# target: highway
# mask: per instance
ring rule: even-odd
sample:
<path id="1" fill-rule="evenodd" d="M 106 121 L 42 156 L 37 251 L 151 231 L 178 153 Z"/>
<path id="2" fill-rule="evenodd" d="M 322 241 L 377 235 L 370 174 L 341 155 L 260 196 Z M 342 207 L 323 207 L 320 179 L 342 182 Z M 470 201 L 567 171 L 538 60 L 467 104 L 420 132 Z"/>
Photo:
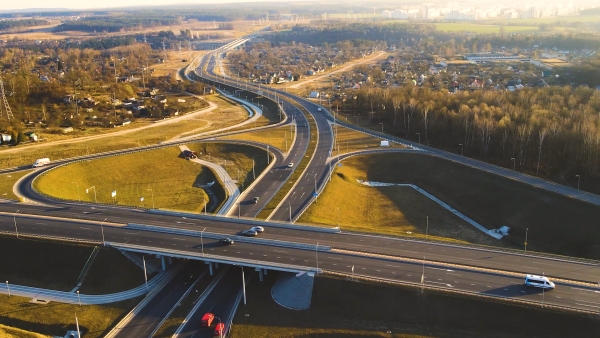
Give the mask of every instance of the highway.
<path id="1" fill-rule="evenodd" d="M 300 270 L 317 268 L 332 272 L 350 274 L 354 265 L 355 274 L 378 278 L 413 283 L 420 283 L 423 266 L 425 267 L 425 280 L 428 285 L 450 289 L 533 301 L 539 300 L 539 292 L 522 286 L 524 276 L 512 276 L 491 271 L 482 271 L 425 262 L 421 260 L 409 261 L 387 257 L 363 256 L 351 252 L 296 249 L 292 248 L 237 242 L 232 246 L 220 245 L 216 239 L 205 238 L 201 240 L 198 236 L 191 236 L 135 230 L 124 227 L 105 226 L 101 228 L 98 223 L 92 224 L 66 220 L 56 220 L 22 217 L 16 218 L 20 235 L 31 232 L 50 236 L 65 237 L 89 241 L 101 242 L 103 229 L 105 241 L 112 245 L 123 244 L 131 244 L 146 247 L 150 253 L 153 249 L 157 252 L 165 251 L 174 256 L 187 256 L 202 260 L 203 252 L 206 258 L 220 257 L 232 263 L 245 266 L 266 265 L 295 265 Z M 551 262 L 534 258 L 488 253 L 465 249 L 463 256 L 472 257 L 470 262 L 478 262 L 492 265 L 505 259 L 511 259 L 510 268 L 532 264 L 522 269 L 530 273 L 531 268 L 548 269 L 545 275 L 562 277 L 590 275 L 594 278 L 600 275 L 599 266 L 590 266 L 574 263 Z M 546 293 L 557 297 L 545 299 L 547 304 L 590 310 L 600 306 L 600 289 L 594 286 L 557 282 L 557 289 Z M 0 218 L 0 232 L 14 232 L 13 215 L 3 214 Z M 452 256 L 456 253 L 443 252 L 450 248 L 431 245 L 427 248 L 413 248 L 409 246 L 405 248 L 425 252 L 435 249 L 440 256 Z M 289 236 L 295 238 L 309 236 L 310 231 L 290 231 Z M 377 247 L 397 245 L 397 240 L 379 240 Z M 264 234 L 274 231 L 274 228 L 268 228 Z M 315 234 L 317 238 L 328 234 Z M 328 242 L 319 242 L 321 246 Z"/>
<path id="2" fill-rule="evenodd" d="M 241 270 L 239 267 L 231 266 L 224 273 L 224 275 L 217 285 L 202 303 L 185 324 L 176 338 L 210 338 L 215 337 L 214 332 L 214 328 L 219 322 L 228 323 L 233 311 L 236 299 L 242 289 Z M 202 327 L 201 322 L 202 316 L 209 312 L 215 314 L 215 319 L 211 327 Z"/>
<path id="3" fill-rule="evenodd" d="M 368 235 L 316 231 L 310 228 L 303 229 L 287 228 L 278 224 L 265 225 L 266 231 L 259 238 L 333 247 L 333 251 L 295 249 L 291 247 L 255 244 L 239 239 L 234 246 L 220 246 L 215 238 L 200 240 L 197 236 L 136 230 L 119 226 L 108 226 L 109 223 L 134 223 L 155 225 L 173 229 L 191 229 L 199 233 L 205 227 L 208 234 L 233 236 L 250 226 L 243 219 L 210 217 L 187 215 L 164 215 L 154 212 L 110 206 L 77 205 L 73 203 L 42 201 L 50 206 L 40 206 L 10 203 L 0 205 L 0 209 L 8 214 L 0 214 L 0 232 L 30 234 L 88 241 L 147 247 L 148 251 L 179 252 L 181 256 L 200 257 L 205 254 L 209 257 L 223 257 L 230 261 L 251 260 L 259 264 L 284 264 L 297 266 L 299 270 L 318 267 L 327 271 L 350 274 L 352 267 L 357 275 L 419 284 L 425 270 L 425 284 L 455 290 L 534 301 L 539 300 L 539 292 L 522 287 L 522 277 L 470 269 L 466 266 L 526 273 L 546 274 L 551 277 L 582 281 L 595 284 L 600 280 L 599 262 L 576 262 L 567 258 L 557 259 L 516 252 L 507 252 Z M 325 163 L 331 152 L 332 137 L 326 112 L 318 112 L 318 105 L 303 101 L 303 104 L 316 119 L 319 139 L 315 153 L 305 173 L 273 216 L 274 220 L 289 221 L 289 210 L 284 209 L 288 201 L 292 206 L 292 218 L 296 217 L 310 201 L 313 193 L 325 184 L 329 169 Z M 559 282 L 557 289 L 540 295 L 546 303 L 586 310 L 600 309 L 599 288 Z M 73 220 L 40 218 L 23 215 L 25 213 L 93 220 L 97 223 L 81 223 Z M 409 261 L 380 256 L 363 256 L 358 253 L 363 251 L 414 259 Z M 419 263 L 423 258 L 449 264 L 459 264 L 459 267 L 427 262 Z M 283 182 L 284 173 L 274 170 L 270 175 L 280 175 L 277 182 Z M 299 150 L 293 156 L 312 156 Z M 29 190 L 30 180 L 24 180 L 22 186 Z M 259 211 L 242 209 L 247 216 Z M 315 142 L 306 131 L 306 142 Z M 273 188 L 263 190 L 273 193 L 276 182 Z M 107 226 L 98 226 L 105 219 Z M 546 300 L 548 294 L 556 297 Z"/>
<path id="4" fill-rule="evenodd" d="M 189 288 L 195 280 L 200 279 L 203 283 L 211 280 L 206 270 L 206 265 L 199 261 L 191 261 L 168 283 L 157 293 L 153 299 L 149 302 L 127 323 L 126 327 L 120 329 L 114 337 L 118 338 L 139 337 L 151 337 L 151 335 L 157 328 L 165 317 Z M 196 284 L 196 289 L 202 290 L 208 283 Z"/>

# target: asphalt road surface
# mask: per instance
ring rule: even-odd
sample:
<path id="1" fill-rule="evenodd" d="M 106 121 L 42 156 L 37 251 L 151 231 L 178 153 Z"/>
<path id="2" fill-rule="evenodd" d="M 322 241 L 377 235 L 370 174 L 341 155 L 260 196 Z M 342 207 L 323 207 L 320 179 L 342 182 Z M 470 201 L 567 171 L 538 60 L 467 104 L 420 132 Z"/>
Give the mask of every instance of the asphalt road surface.
<path id="1" fill-rule="evenodd" d="M 248 259 L 255 260 L 257 264 L 291 264 L 301 267 L 318 268 L 334 272 L 351 273 L 353 265 L 356 274 L 372 277 L 415 283 L 420 283 L 423 265 L 420 261 L 408 262 L 382 257 L 366 257 L 345 252 L 305 250 L 237 242 L 232 246 L 221 246 L 217 240 L 205 238 L 202 244 L 199 237 L 133 230 L 124 227 L 103 227 L 106 242 L 138 245 L 161 250 L 176 250 L 200 257 L 202 251 L 210 255 L 215 255 L 235 261 L 239 259 Z M 425 281 L 434 286 L 504 297 L 511 297 L 528 300 L 539 300 L 539 292 L 535 289 L 530 290 L 522 286 L 523 277 L 513 277 L 486 271 L 475 271 L 467 269 L 459 269 L 438 264 L 425 263 Z M 100 226 L 64 220 L 57 220 L 26 218 L 20 217 L 18 223 L 21 234 L 33 232 L 54 236 L 93 240 L 101 238 Z M 557 283 L 557 289 L 544 294 L 559 296 L 544 300 L 548 303 L 588 310 L 600 307 L 600 288 Z M 575 263 L 566 264 L 562 273 L 570 276 L 575 274 L 599 276 L 598 266 L 583 266 Z M 14 226 L 12 215 L 0 215 L 0 231 L 5 232 L 12 231 Z M 547 264 L 550 269 L 560 263 L 540 260 L 539 264 Z M 379 246 L 385 246 L 395 241 L 380 240 Z M 442 251 L 448 248 L 432 246 L 443 255 L 449 255 Z M 515 256 L 516 261 L 510 266 L 520 266 L 518 260 L 524 257 Z M 308 235 L 305 230 L 290 235 Z M 484 256 L 481 261 L 491 261 Z"/>

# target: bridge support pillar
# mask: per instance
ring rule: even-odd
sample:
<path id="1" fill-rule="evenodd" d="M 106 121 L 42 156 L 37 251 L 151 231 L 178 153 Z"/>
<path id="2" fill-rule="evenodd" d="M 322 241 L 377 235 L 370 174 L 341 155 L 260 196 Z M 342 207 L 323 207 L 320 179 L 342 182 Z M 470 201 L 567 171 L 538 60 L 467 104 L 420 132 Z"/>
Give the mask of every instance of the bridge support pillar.
<path id="1" fill-rule="evenodd" d="M 264 275 L 267 275 L 267 271 L 269 271 L 267 269 L 263 269 L 264 271 Z"/>
<path id="2" fill-rule="evenodd" d="M 257 268 L 254 270 L 258 271 L 259 275 L 259 280 L 262 282 L 264 278 L 263 273 L 264 270 L 266 273 L 266 270 L 261 268 Z"/>
<path id="3" fill-rule="evenodd" d="M 172 265 L 172 256 L 171 258 L 169 255 L 168 260 L 169 265 Z"/>
<path id="4" fill-rule="evenodd" d="M 218 269 L 218 262 L 213 263 L 215 264 L 215 269 Z"/>
<path id="5" fill-rule="evenodd" d="M 213 268 L 213 262 L 207 262 L 207 263 L 209 266 L 209 272 L 210 276 L 213 276 L 214 273 Z"/>
<path id="6" fill-rule="evenodd" d="M 162 268 L 163 272 L 164 270 L 165 272 L 166 268 L 164 256 L 160 256 Z"/>

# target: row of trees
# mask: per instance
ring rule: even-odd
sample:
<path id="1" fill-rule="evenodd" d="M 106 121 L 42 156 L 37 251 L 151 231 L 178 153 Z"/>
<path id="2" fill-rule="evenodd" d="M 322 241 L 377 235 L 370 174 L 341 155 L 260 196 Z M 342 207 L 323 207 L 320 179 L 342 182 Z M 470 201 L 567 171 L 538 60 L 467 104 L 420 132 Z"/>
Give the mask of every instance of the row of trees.
<path id="1" fill-rule="evenodd" d="M 414 140 L 420 139 L 424 143 L 441 148 L 464 153 L 494 163 L 545 176 L 563 176 L 570 170 L 595 176 L 600 175 L 600 91 L 588 88 L 552 87 L 519 90 L 514 92 L 500 91 L 478 91 L 453 94 L 408 86 L 400 88 L 358 90 L 353 98 L 344 101 L 334 101 L 332 106 L 348 113 L 361 115 L 383 125 L 391 133 Z"/>
<path id="2" fill-rule="evenodd" d="M 0 21 L 0 31 L 11 30 L 16 28 L 20 28 L 36 26 L 43 25 L 47 25 L 50 23 L 46 20 L 34 19 L 23 19 L 21 20 L 4 20 Z"/>
<path id="3" fill-rule="evenodd" d="M 99 32 L 116 32 L 138 30 L 146 28 L 161 26 L 176 25 L 181 23 L 180 17 L 165 15 L 128 15 L 126 16 L 96 16 L 88 17 L 79 20 L 67 21 L 55 28 L 56 31 L 72 31 Z"/>

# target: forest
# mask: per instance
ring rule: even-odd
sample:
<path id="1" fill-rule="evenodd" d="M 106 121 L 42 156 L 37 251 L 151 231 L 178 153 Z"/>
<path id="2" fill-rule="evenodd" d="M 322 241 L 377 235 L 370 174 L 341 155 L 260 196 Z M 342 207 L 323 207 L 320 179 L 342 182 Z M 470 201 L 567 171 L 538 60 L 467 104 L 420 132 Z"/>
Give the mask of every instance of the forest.
<path id="1" fill-rule="evenodd" d="M 17 28 L 31 27 L 34 26 L 47 25 L 50 23 L 46 20 L 36 19 L 22 19 L 20 20 L 0 20 L 0 31 L 8 31 Z"/>
<path id="2" fill-rule="evenodd" d="M 545 177 L 558 177 L 562 179 L 571 172 L 595 176 L 600 175 L 600 91 L 588 88 L 555 87 L 527 88 L 517 91 L 482 91 L 450 93 L 411 86 L 389 89 L 375 88 L 358 90 L 351 99 L 333 101 L 332 107 L 346 114 L 371 119 L 373 123 L 383 123 L 386 132 L 417 141 L 436 147 L 449 150 L 497 164 Z"/>

